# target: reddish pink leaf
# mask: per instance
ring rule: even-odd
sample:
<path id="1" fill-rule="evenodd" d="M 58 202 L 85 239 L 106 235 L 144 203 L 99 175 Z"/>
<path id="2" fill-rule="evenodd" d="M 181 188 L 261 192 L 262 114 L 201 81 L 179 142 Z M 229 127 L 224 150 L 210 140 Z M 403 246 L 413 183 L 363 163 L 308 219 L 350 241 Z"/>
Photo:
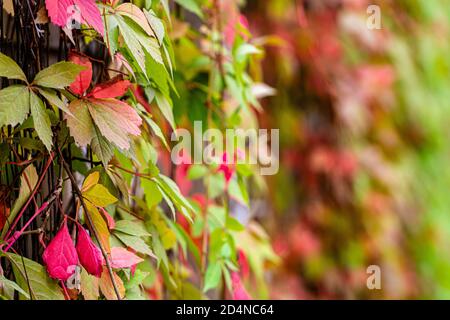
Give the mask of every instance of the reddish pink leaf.
<path id="1" fill-rule="evenodd" d="M 136 136 L 140 134 L 139 126 L 141 125 L 142 120 L 134 109 L 126 103 L 115 99 L 101 99 L 89 98 L 89 111 L 95 123 L 104 137 L 121 149 L 128 150 L 130 146 L 129 135 L 134 135 Z"/>
<path id="2" fill-rule="evenodd" d="M 98 32 L 102 35 L 104 34 L 104 28 L 102 18 L 99 10 L 94 0 L 46 0 L 46 7 L 51 21 L 55 24 L 62 27 L 66 26 L 68 22 L 72 19 L 77 19 L 77 14 L 72 14 L 71 6 L 76 6 L 75 9 L 79 11 L 81 18 L 78 22 L 87 24 L 91 26 Z"/>
<path id="3" fill-rule="evenodd" d="M 63 226 L 56 235 L 44 251 L 43 256 L 43 260 L 47 267 L 47 271 L 52 278 L 54 278 L 65 281 L 75 272 L 76 265 L 78 264 L 78 259 L 77 252 L 73 243 L 66 224 L 68 223 L 64 222 Z"/>
<path id="4" fill-rule="evenodd" d="M 98 208 L 101 213 L 105 219 L 107 223 L 108 229 L 110 229 L 111 230 L 115 228 L 115 222 L 113 218 L 104 208 L 100 207 Z"/>
<path id="5" fill-rule="evenodd" d="M 133 253 L 129 251 L 124 248 L 118 247 L 113 247 L 111 250 L 111 264 L 112 268 L 118 269 L 123 268 L 130 268 L 143 261 L 144 260 Z"/>
<path id="6" fill-rule="evenodd" d="M 87 67 L 87 69 L 81 71 L 74 82 L 70 86 L 71 91 L 79 95 L 84 94 L 89 87 L 92 79 L 92 64 L 88 58 L 78 54 L 74 52 L 72 52 L 69 57 L 69 61 L 79 65 Z"/>
<path id="7" fill-rule="evenodd" d="M 59 26 L 63 27 L 67 24 L 68 20 L 68 8 L 73 4 L 72 0 L 46 0 L 46 6 L 50 20 L 55 24 Z"/>
<path id="8" fill-rule="evenodd" d="M 73 0 L 75 5 L 79 8 L 82 18 L 83 18 L 83 22 L 93 27 L 99 34 L 104 35 L 104 27 L 101 15 L 99 10 L 94 0 Z"/>
<path id="9" fill-rule="evenodd" d="M 81 263 L 88 273 L 93 275 L 99 278 L 101 277 L 102 270 L 103 258 L 100 250 L 93 242 L 85 229 L 79 225 L 78 228 L 78 239 L 76 248 Z"/>
<path id="10" fill-rule="evenodd" d="M 233 296 L 233 300 L 251 300 L 251 298 L 249 294 L 248 294 L 241 281 L 241 279 L 238 273 L 233 271 L 232 276 L 232 280 Z"/>
<path id="11" fill-rule="evenodd" d="M 93 89 L 89 95 L 91 97 L 100 99 L 113 98 L 119 97 L 125 94 L 131 84 L 128 80 L 121 80 L 113 79 L 113 80 L 98 85 Z"/>

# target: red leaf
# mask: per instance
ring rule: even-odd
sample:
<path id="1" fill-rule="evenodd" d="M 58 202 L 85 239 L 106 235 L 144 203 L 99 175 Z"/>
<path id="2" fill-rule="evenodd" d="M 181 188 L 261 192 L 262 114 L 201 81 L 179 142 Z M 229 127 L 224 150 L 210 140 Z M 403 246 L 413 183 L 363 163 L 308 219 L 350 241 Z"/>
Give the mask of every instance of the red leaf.
<path id="1" fill-rule="evenodd" d="M 113 218 L 111 216 L 104 208 L 100 207 L 98 208 L 101 213 L 105 219 L 107 223 L 109 229 L 111 230 L 115 228 L 115 222 Z"/>
<path id="2" fill-rule="evenodd" d="M 69 57 L 69 61 L 79 65 L 87 67 L 87 69 L 81 71 L 74 82 L 70 86 L 71 91 L 79 95 L 84 94 L 89 87 L 92 79 L 92 65 L 90 61 L 87 57 L 80 55 L 74 52 L 72 52 Z"/>
<path id="3" fill-rule="evenodd" d="M 51 21 L 55 24 L 62 27 L 66 26 L 67 24 L 72 18 L 77 19 L 77 15 L 72 15 L 70 7 L 75 5 L 81 16 L 80 23 L 85 23 L 91 26 L 98 32 L 102 35 L 104 34 L 104 28 L 103 23 L 100 12 L 94 0 L 46 0 L 46 7 Z"/>
<path id="4" fill-rule="evenodd" d="M 101 277 L 102 270 L 103 258 L 100 250 L 93 242 L 85 229 L 78 225 L 78 239 L 76 248 L 81 264 L 86 270 L 88 273 L 93 275 L 99 278 Z"/>
<path id="5" fill-rule="evenodd" d="M 47 267 L 48 274 L 53 278 L 65 281 L 75 272 L 76 265 L 78 264 L 78 259 L 77 252 L 73 243 L 67 227 L 67 223 L 64 222 L 63 226 L 56 235 L 44 251 L 43 256 L 43 260 Z"/>
<path id="6" fill-rule="evenodd" d="M 63 27 L 67 24 L 68 18 L 68 6 L 69 8 L 73 4 L 72 0 L 46 0 L 46 6 L 50 20 L 55 24 L 59 26 Z"/>
<path id="7" fill-rule="evenodd" d="M 104 27 L 101 15 L 99 10 L 94 0 L 73 0 L 75 5 L 79 8 L 84 23 L 88 24 L 91 26 L 99 33 L 103 36 L 104 34 Z"/>
<path id="8" fill-rule="evenodd" d="M 251 298 L 249 294 L 248 294 L 241 281 L 241 279 L 238 273 L 237 272 L 233 272 L 231 276 L 232 276 L 232 282 L 233 300 L 251 300 Z"/>
<path id="9" fill-rule="evenodd" d="M 101 99 L 114 98 L 122 96 L 127 91 L 131 84 L 128 80 L 121 80 L 113 79 L 113 80 L 97 85 L 91 92 L 89 95 L 91 97 Z"/>
<path id="10" fill-rule="evenodd" d="M 124 248 L 118 247 L 113 247 L 111 250 L 111 267 L 116 269 L 125 268 L 129 268 L 143 261 L 143 259 L 141 258 L 129 251 Z"/>

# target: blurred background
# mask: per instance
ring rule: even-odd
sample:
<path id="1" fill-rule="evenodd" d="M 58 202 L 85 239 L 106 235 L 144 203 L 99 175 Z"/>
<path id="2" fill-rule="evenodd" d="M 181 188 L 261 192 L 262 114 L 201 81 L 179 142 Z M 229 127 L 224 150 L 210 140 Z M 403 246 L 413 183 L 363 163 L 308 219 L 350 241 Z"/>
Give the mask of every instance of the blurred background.
<path id="1" fill-rule="evenodd" d="M 277 90 L 276 96 L 264 100 L 264 113 L 259 117 L 265 128 L 280 128 L 280 173 L 268 178 L 271 213 L 263 217 L 263 223 L 273 239 L 274 250 L 281 257 L 279 265 L 266 276 L 270 289 L 268 296 L 275 299 L 434 298 L 450 298 L 450 31 L 450 2 L 446 0 L 268 0 L 243 2 L 251 32 L 266 43 L 262 74 L 265 82 Z M 381 290 L 369 290 L 366 285 L 369 265 L 378 265 L 381 271 Z M 366 11 L 370 5 L 379 5 L 382 28 L 373 30 L 367 26 L 373 12 Z"/>

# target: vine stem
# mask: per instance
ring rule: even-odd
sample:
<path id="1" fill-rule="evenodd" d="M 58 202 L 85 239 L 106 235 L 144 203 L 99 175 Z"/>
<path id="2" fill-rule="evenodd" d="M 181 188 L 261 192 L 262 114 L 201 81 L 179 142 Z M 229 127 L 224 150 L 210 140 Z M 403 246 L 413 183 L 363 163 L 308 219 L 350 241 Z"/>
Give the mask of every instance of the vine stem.
<path id="1" fill-rule="evenodd" d="M 54 153 L 52 152 L 46 164 L 42 174 L 38 181 L 35 188 L 27 201 L 20 212 L 16 217 L 13 223 L 6 234 L 5 239 L 10 237 L 12 231 L 16 226 L 18 222 L 28 207 L 35 195 L 39 189 L 49 168 L 51 163 L 52 163 L 54 157 Z"/>
<path id="2" fill-rule="evenodd" d="M 65 170 L 70 180 L 74 190 L 77 195 L 84 210 L 87 219 L 89 224 L 92 228 L 93 234 L 98 243 L 106 264 L 111 280 L 114 290 L 118 300 L 121 300 L 120 292 L 119 292 L 114 276 L 108 255 L 100 240 L 100 237 L 88 211 L 82 195 L 82 193 L 77 184 L 76 180 L 71 171 L 70 167 L 64 159 L 60 150 L 58 150 Z"/>

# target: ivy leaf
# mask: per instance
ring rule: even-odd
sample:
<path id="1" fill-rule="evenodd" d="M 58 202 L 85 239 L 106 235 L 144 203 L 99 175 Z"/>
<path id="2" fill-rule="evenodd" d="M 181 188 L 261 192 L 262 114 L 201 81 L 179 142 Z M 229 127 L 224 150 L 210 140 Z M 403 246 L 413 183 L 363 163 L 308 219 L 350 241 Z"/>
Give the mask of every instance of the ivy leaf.
<path id="1" fill-rule="evenodd" d="M 168 99 L 158 92 L 156 92 L 155 96 L 157 103 L 157 104 L 161 111 L 164 116 L 171 126 L 173 130 L 176 130 L 176 127 L 173 112 L 172 107 Z"/>
<path id="2" fill-rule="evenodd" d="M 72 101 L 69 106 L 69 110 L 73 116 L 66 115 L 67 125 L 69 127 L 70 133 L 76 142 L 78 146 L 84 147 L 88 145 L 92 140 L 96 134 L 93 122 L 87 106 L 87 100 L 81 99 Z"/>
<path id="3" fill-rule="evenodd" d="M 70 235 L 66 221 L 44 251 L 43 256 L 43 260 L 46 265 L 49 275 L 53 278 L 65 281 L 74 273 L 78 262 L 78 257 L 77 252 Z"/>
<path id="4" fill-rule="evenodd" d="M 129 220 L 120 220 L 115 223 L 115 225 L 114 230 L 122 232 L 133 236 L 137 236 L 141 237 L 146 236 L 150 236 L 150 235 L 145 228 L 142 223 L 136 222 Z"/>
<path id="5" fill-rule="evenodd" d="M 80 72 L 73 83 L 70 84 L 70 90 L 76 94 L 81 95 L 85 93 L 88 89 L 91 83 L 92 79 L 92 64 L 88 58 L 79 54 L 72 52 L 69 56 L 69 61 L 81 66 L 84 66 L 86 69 Z"/>
<path id="6" fill-rule="evenodd" d="M 27 299 L 31 299 L 30 298 L 29 294 L 22 289 L 18 284 L 8 279 L 1 275 L 0 276 L 0 284 L 2 284 L 2 286 L 11 288 L 12 289 L 17 291 L 18 292 Z"/>
<path id="7" fill-rule="evenodd" d="M 82 269 L 81 274 L 81 291 L 85 300 L 98 300 L 99 294 L 99 279 L 94 276 L 89 275 L 86 271 L 87 270 Z"/>
<path id="8" fill-rule="evenodd" d="M 57 25 L 62 27 L 65 26 L 68 20 L 68 13 L 67 11 L 69 7 L 73 4 L 72 0 L 46 0 L 46 6 L 48 13 L 49 17 L 53 23 Z"/>
<path id="9" fill-rule="evenodd" d="M 85 229 L 78 225 L 78 238 L 76 248 L 81 264 L 89 274 L 93 275 L 99 278 L 101 276 L 103 259 L 102 254 L 100 250 L 94 243 Z"/>
<path id="10" fill-rule="evenodd" d="M 194 0 L 175 0 L 178 4 L 187 10 L 195 14 L 201 18 L 203 18 L 203 14 L 201 9 L 198 3 Z"/>
<path id="11" fill-rule="evenodd" d="M 84 193 L 94 186 L 98 184 L 100 176 L 100 173 L 97 171 L 95 171 L 92 173 L 84 180 L 81 191 Z"/>
<path id="12" fill-rule="evenodd" d="M 203 292 L 207 292 L 209 290 L 218 286 L 219 285 L 222 273 L 222 268 L 220 263 L 210 263 L 207 268 L 205 275 L 205 280 L 204 285 Z"/>
<path id="13" fill-rule="evenodd" d="M 137 37 L 135 32 L 131 29 L 125 21 L 123 17 L 119 16 L 115 16 L 115 21 L 116 19 L 121 34 L 123 38 L 126 45 L 130 51 L 134 59 L 137 63 L 143 73 L 146 74 L 145 71 L 146 70 L 145 65 L 145 54 L 143 49 Z"/>
<path id="14" fill-rule="evenodd" d="M 128 150 L 130 146 L 130 143 L 128 135 L 139 135 L 140 131 L 139 126 L 141 125 L 142 121 L 135 110 L 127 104 L 121 101 L 113 99 L 90 99 L 88 104 L 89 111 L 96 125 L 104 137 L 119 148 L 124 150 Z"/>
<path id="15" fill-rule="evenodd" d="M 37 300 L 64 300 L 64 296 L 57 282 L 47 276 L 44 266 L 31 260 L 12 253 L 7 253 L 7 256 L 12 263 L 14 274 L 16 281 L 22 289 L 28 292 L 30 296 Z M 25 298 L 22 294 L 21 299 Z"/>
<path id="16" fill-rule="evenodd" d="M 120 232 L 114 232 L 114 235 L 122 242 L 128 247 L 129 247 L 136 251 L 147 255 L 156 258 L 154 254 L 150 248 L 145 242 L 144 240 L 139 237 L 130 235 Z"/>
<path id="17" fill-rule="evenodd" d="M 100 99 L 114 98 L 119 97 L 125 94 L 131 84 L 129 80 L 122 80 L 112 79 L 114 80 L 104 83 L 100 84 L 94 87 L 94 89 L 90 92 L 89 97 Z"/>
<path id="18" fill-rule="evenodd" d="M 112 248 L 111 249 L 111 267 L 115 269 L 129 268 L 143 261 L 145 261 L 144 260 L 133 253 L 124 248 L 118 247 L 114 247 Z"/>
<path id="19" fill-rule="evenodd" d="M 94 227 L 98 234 L 100 243 L 107 253 L 110 253 L 111 248 L 109 239 L 110 235 L 106 222 L 96 207 L 89 202 L 85 202 L 88 212 L 84 213 L 89 215 L 92 221 L 93 225 L 93 226 L 90 227 Z"/>
<path id="20" fill-rule="evenodd" d="M 55 91 L 51 89 L 48 89 L 38 88 L 39 93 L 52 105 L 55 106 L 66 113 L 73 116 L 65 102 L 64 102 L 60 99 Z"/>
<path id="21" fill-rule="evenodd" d="M 97 155 L 104 165 L 106 167 L 112 158 L 114 154 L 114 149 L 112 144 L 106 139 L 102 136 L 99 130 L 95 125 L 94 131 L 95 133 L 91 143 L 91 145 L 93 152 Z"/>
<path id="22" fill-rule="evenodd" d="M 100 207 L 104 207 L 114 203 L 118 201 L 108 190 L 107 188 L 100 184 L 96 184 L 85 192 L 83 193 L 83 197 L 87 199 L 89 201 L 94 205 Z"/>
<path id="23" fill-rule="evenodd" d="M 153 37 L 156 35 L 155 34 L 149 24 L 148 20 L 147 20 L 145 15 L 141 10 L 140 8 L 135 5 L 131 3 L 123 3 L 116 8 L 116 13 L 122 16 L 126 16 L 133 20 L 136 24 L 142 28 L 149 36 Z"/>
<path id="24" fill-rule="evenodd" d="M 10 225 L 14 220 L 16 216 L 25 203 L 29 198 L 37 183 L 39 178 L 35 167 L 31 164 L 31 165 L 27 166 L 23 172 L 20 178 L 20 183 L 19 195 L 12 208 L 5 224 L 5 226 L 2 231 L 1 238 L 3 238 L 8 230 Z"/>
<path id="25" fill-rule="evenodd" d="M 103 270 L 102 275 L 99 282 L 99 286 L 101 291 L 107 300 L 117 300 L 117 296 L 115 292 L 113 284 L 109 273 L 107 269 L 104 266 Z M 122 280 L 121 279 L 117 274 L 113 272 L 113 276 L 118 289 L 119 293 L 121 299 L 125 297 L 125 291 L 126 291 Z"/>
<path id="26" fill-rule="evenodd" d="M 0 77 L 5 77 L 9 79 L 16 79 L 21 80 L 27 83 L 27 79 L 23 71 L 17 64 L 14 60 L 2 53 L 0 53 Z"/>
<path id="27" fill-rule="evenodd" d="M 33 117 L 34 127 L 39 137 L 49 151 L 51 150 L 52 146 L 52 138 L 53 134 L 51 128 L 51 122 L 46 110 L 45 106 L 41 99 L 37 95 L 30 91 L 30 101 L 31 113 Z"/>
<path id="28" fill-rule="evenodd" d="M 34 79 L 33 83 L 39 86 L 50 88 L 59 89 L 63 89 L 71 85 L 75 80 L 81 71 L 85 70 L 87 68 L 76 64 L 71 62 L 61 61 L 39 72 Z"/>
<path id="29" fill-rule="evenodd" d="M 81 14 L 83 21 L 81 21 L 93 27 L 100 35 L 104 36 L 104 27 L 102 19 L 101 14 L 96 4 L 95 0 L 73 0 L 75 5 L 80 9 Z"/>
<path id="30" fill-rule="evenodd" d="M 155 35 L 158 40 L 160 45 L 162 45 L 165 33 L 164 25 L 161 19 L 159 19 L 156 15 L 153 10 L 148 11 L 144 10 L 145 17 L 146 17 L 148 22 L 153 30 Z"/>
<path id="31" fill-rule="evenodd" d="M 70 7 L 75 5 L 78 10 L 81 17 L 77 21 L 81 23 L 85 23 L 91 26 L 98 32 L 102 35 L 104 34 L 104 28 L 100 12 L 94 0 L 46 0 L 46 6 L 48 13 L 49 17 L 53 23 L 61 27 L 65 27 L 67 23 L 72 17 Z M 79 16 L 75 14 L 73 17 L 76 18 Z"/>
<path id="32" fill-rule="evenodd" d="M 0 91 L 0 126 L 10 125 L 14 126 L 23 122 L 26 118 L 29 112 L 30 108 L 30 92 L 26 86 L 20 85 L 12 85 Z"/>

